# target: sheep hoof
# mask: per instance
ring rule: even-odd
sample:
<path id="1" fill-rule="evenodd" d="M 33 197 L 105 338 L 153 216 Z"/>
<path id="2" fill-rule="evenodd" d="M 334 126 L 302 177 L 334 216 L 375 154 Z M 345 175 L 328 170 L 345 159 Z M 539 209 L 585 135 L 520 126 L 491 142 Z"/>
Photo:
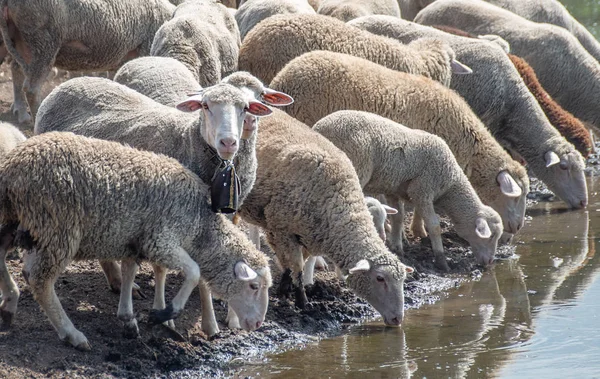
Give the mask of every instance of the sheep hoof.
<path id="1" fill-rule="evenodd" d="M 2 320 L 2 328 L 5 329 L 9 327 L 10 327 L 11 324 L 14 316 L 14 314 L 10 312 L 3 309 L 0 309 L 0 316 Z"/>
<path id="2" fill-rule="evenodd" d="M 29 123 L 32 121 L 32 118 L 30 114 L 26 111 L 24 112 L 18 112 L 18 123 L 22 124 Z"/>
<path id="3" fill-rule="evenodd" d="M 440 270 L 444 272 L 446 272 L 450 271 L 450 269 L 445 258 L 446 257 L 440 256 L 442 257 L 436 256 L 435 261 L 435 266 Z"/>
<path id="4" fill-rule="evenodd" d="M 139 337 L 140 336 L 139 331 L 139 329 L 137 325 L 137 322 L 133 322 L 129 323 L 125 323 L 123 331 L 123 337 L 127 339 L 135 339 Z"/>
<path id="5" fill-rule="evenodd" d="M 148 322 L 151 324 L 161 324 L 167 321 L 177 318 L 180 312 L 175 312 L 171 303 L 165 309 L 159 310 L 154 309 L 149 312 Z"/>
<path id="6" fill-rule="evenodd" d="M 88 341 L 84 341 L 76 346 L 75 348 L 78 350 L 85 352 L 91 351 L 91 346 Z"/>

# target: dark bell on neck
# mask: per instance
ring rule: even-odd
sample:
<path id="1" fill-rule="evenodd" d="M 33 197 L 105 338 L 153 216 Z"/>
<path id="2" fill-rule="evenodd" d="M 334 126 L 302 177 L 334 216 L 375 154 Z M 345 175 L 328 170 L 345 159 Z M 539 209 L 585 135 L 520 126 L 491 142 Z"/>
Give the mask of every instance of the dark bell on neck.
<path id="1" fill-rule="evenodd" d="M 211 207 L 214 213 L 235 213 L 238 208 L 238 199 L 240 192 L 240 184 L 239 179 L 236 173 L 235 168 L 232 162 L 226 161 L 218 167 L 213 177 L 211 188 Z"/>

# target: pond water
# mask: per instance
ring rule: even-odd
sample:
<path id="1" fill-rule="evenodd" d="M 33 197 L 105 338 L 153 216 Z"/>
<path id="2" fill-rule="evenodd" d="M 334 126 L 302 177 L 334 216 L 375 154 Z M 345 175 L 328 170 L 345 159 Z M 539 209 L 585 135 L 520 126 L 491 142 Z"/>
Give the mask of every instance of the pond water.
<path id="1" fill-rule="evenodd" d="M 600 378 L 600 257 L 596 257 L 596 244 L 600 239 L 600 204 L 600 181 L 591 178 L 588 183 L 590 197 L 588 210 L 567 211 L 562 202 L 540 203 L 526 212 L 531 218 L 515 241 L 517 246 L 515 257 L 498 263 L 478 280 L 467 283 L 445 295 L 438 303 L 407 312 L 402 328 L 387 328 L 380 322 L 367 323 L 354 328 L 346 335 L 321 341 L 305 348 L 269 357 L 262 363 L 246 367 L 237 375 L 268 378 L 410 378 Z M 599 38 L 600 34 L 600 1 L 572 0 L 561 2 Z"/>

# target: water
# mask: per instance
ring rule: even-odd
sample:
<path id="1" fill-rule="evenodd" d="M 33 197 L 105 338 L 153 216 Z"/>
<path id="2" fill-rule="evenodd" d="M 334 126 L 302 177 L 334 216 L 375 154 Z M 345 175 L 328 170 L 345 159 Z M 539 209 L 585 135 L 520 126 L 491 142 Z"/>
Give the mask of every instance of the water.
<path id="1" fill-rule="evenodd" d="M 325 340 L 301 350 L 295 350 L 269 357 L 263 364 L 247 367 L 240 376 L 270 378 L 427 378 L 600 378 L 600 257 L 596 257 L 596 243 L 600 241 L 600 206 L 600 184 L 591 179 L 588 183 L 590 204 L 587 210 L 567 211 L 561 202 L 539 204 L 526 212 L 532 217 L 516 240 L 516 257 L 496 264 L 494 268 L 484 273 L 480 280 L 468 283 L 449 293 L 438 303 L 415 310 L 409 310 L 402 328 L 387 328 L 380 322 L 369 323 L 352 329 L 348 335 Z M 598 37 L 600 37 L 600 1 L 570 0 L 562 3 Z"/>

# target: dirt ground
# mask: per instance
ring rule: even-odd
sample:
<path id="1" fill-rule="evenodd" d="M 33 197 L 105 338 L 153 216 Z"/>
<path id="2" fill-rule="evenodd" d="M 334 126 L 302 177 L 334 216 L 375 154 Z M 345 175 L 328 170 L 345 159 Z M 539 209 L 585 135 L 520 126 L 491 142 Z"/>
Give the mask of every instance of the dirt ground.
<path id="1" fill-rule="evenodd" d="M 251 333 L 228 329 L 224 323 L 226 312 L 226 305 L 217 299 L 214 305 L 222 332 L 208 341 L 199 328 L 200 307 L 199 296 L 195 294 L 191 297 L 182 316 L 176 320 L 176 329 L 182 335 L 174 335 L 161 327 L 150 327 L 146 321 L 152 305 L 154 282 L 150 267 L 145 263 L 135 280 L 147 298 L 134 300 L 134 308 L 138 313 L 141 337 L 133 340 L 122 337 L 122 324 L 116 317 L 118 295 L 110 291 L 97 262 L 81 262 L 71 265 L 56 283 L 56 290 L 62 304 L 75 326 L 85 334 L 92 345 L 92 352 L 80 352 L 60 342 L 56 333 L 30 293 L 20 273 L 22 264 L 19 254 L 14 254 L 7 263 L 21 291 L 18 311 L 10 330 L 0 330 L 0 378 L 127 378 L 168 377 L 173 378 L 230 376 L 235 374 L 235 369 L 248 361 L 260 359 L 267 353 L 300 346 L 316 339 L 338 334 L 351 325 L 378 316 L 373 308 L 349 292 L 332 272 L 317 273 L 316 284 L 306 289 L 310 302 L 305 310 L 300 311 L 289 301 L 279 299 L 273 295 L 278 283 L 274 283 L 266 321 L 259 330 Z M 417 270 L 405 283 L 406 303 L 409 308 L 438 300 L 439 293 L 481 273 L 465 243 L 450 229 L 451 225 L 445 220 L 443 238 L 451 273 L 442 275 L 435 269 L 428 239 L 417 241 L 411 239 L 403 260 Z M 5 64 L 0 67 L 0 120 L 17 122 L 9 110 L 12 99 L 12 85 L 8 68 Z M 173 298 L 182 281 L 180 274 L 172 273 L 168 276 L 167 299 Z M 552 196 L 536 182 L 532 200 L 544 200 Z M 514 248 L 509 245 L 501 248 L 497 258 L 502 259 L 512 255 Z M 46 93 L 65 79 L 63 74 L 50 80 L 45 89 Z M 30 136 L 30 125 L 21 128 Z M 279 276 L 274 269 L 274 278 Z"/>

